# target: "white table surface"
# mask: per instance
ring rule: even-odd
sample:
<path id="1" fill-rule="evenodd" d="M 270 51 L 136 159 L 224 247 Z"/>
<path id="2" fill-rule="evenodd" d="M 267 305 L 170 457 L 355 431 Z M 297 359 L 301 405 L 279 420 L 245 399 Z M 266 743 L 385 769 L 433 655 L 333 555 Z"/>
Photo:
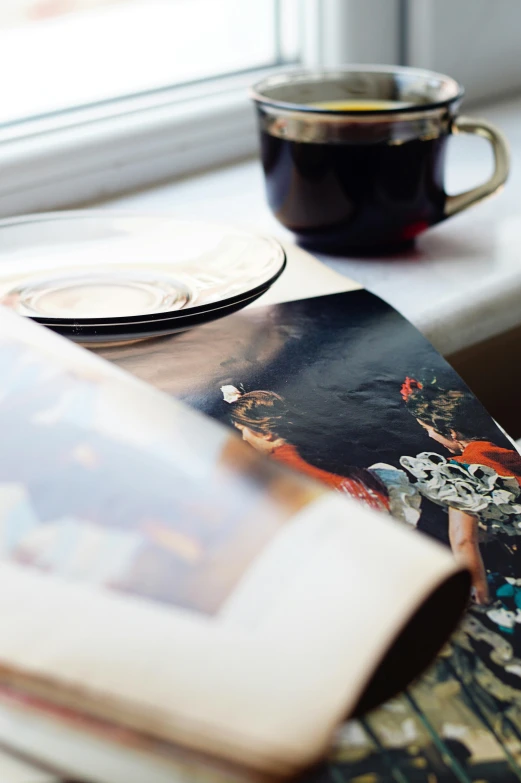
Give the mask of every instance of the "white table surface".
<path id="1" fill-rule="evenodd" d="M 512 150 L 512 172 L 506 187 L 501 194 L 426 232 L 418 241 L 416 249 L 387 258 L 332 257 L 316 253 L 317 257 L 338 271 L 358 281 L 393 305 L 423 331 L 441 352 L 448 354 L 521 323 L 521 97 L 494 106 L 465 111 L 474 116 L 482 116 L 498 124 L 510 139 Z M 262 171 L 257 160 L 242 163 L 106 202 L 102 208 L 167 212 L 182 218 L 214 220 L 247 227 L 291 241 L 291 236 L 272 216 L 265 202 Z M 487 178 L 492 170 L 492 156 L 486 140 L 461 136 L 451 140 L 447 168 L 447 184 L 449 192 L 457 192 L 468 188 Z"/>
<path id="2" fill-rule="evenodd" d="M 498 124 L 508 136 L 512 149 L 512 170 L 510 179 L 503 193 L 430 230 L 419 239 L 415 249 L 392 257 L 380 258 L 333 257 L 316 253 L 317 257 L 338 272 L 358 281 L 393 305 L 422 330 L 442 353 L 448 354 L 521 324 L 521 97 L 465 114 L 484 117 Z M 109 201 L 97 206 L 104 209 L 166 212 L 181 218 L 213 220 L 246 227 L 291 241 L 291 235 L 278 224 L 266 206 L 261 168 L 257 161 L 245 162 Z M 460 137 L 452 140 L 448 163 L 448 191 L 455 192 L 471 187 L 490 175 L 493 157 L 482 139 Z M 0 751 L 0 783 L 60 783 L 56 777 L 32 768 Z"/>
<path id="3" fill-rule="evenodd" d="M 42 771 L 0 749 L 0 783 L 61 783 L 58 777 L 48 772 Z"/>

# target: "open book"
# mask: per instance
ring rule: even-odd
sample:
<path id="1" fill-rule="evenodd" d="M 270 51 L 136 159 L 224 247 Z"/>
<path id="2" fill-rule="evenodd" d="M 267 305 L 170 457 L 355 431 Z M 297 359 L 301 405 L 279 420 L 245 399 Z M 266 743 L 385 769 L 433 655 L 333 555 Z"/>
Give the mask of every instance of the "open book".
<path id="1" fill-rule="evenodd" d="M 38 325 L 7 312 L 0 312 L 1 427 L 0 476 L 0 742 L 76 778 L 113 783 L 191 779 L 260 779 L 291 776 L 323 756 L 343 718 L 365 712 L 399 692 L 424 669 L 453 630 L 468 600 L 469 572 L 444 548 L 378 510 L 387 503 L 381 477 L 344 476 L 345 487 L 358 486 L 363 503 L 351 498 L 351 492 L 323 481 L 319 466 L 307 471 L 271 460 L 227 428 Z M 148 354 L 145 342 L 138 348 L 141 360 Z"/>
<path id="2" fill-rule="evenodd" d="M 521 531 L 521 456 L 450 366 L 406 320 L 381 300 L 320 265 L 301 251 L 289 249 L 287 270 L 263 303 L 200 329 L 153 343 L 103 350 L 104 357 L 240 433 L 250 450 L 264 453 L 277 464 L 290 466 L 344 496 L 351 497 L 448 546 L 471 566 L 473 599 L 463 623 L 429 671 L 402 695 L 356 722 L 345 724 L 322 772 L 311 780 L 438 781 L 521 781 L 521 564 L 519 550 Z M 373 587 L 368 573 L 360 578 L 360 596 Z M 383 601 L 387 588 L 379 575 L 380 594 Z"/>

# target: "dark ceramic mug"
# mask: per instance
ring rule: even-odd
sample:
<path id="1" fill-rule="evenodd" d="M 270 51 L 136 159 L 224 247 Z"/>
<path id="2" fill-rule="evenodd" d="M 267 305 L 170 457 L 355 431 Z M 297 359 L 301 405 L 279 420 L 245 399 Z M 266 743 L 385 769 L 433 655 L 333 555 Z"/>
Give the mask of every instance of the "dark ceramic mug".
<path id="1" fill-rule="evenodd" d="M 256 104 L 261 138 L 261 152 L 270 207 L 279 221 L 297 235 L 302 244 L 319 249 L 355 250 L 392 249 L 410 241 L 424 230 L 498 191 L 506 180 L 509 168 L 508 145 L 502 133 L 490 123 L 457 115 L 464 89 L 450 77 L 419 69 L 391 66 L 351 66 L 332 70 L 286 72 L 269 77 L 252 87 L 252 97 Z M 450 134 L 470 133 L 485 137 L 492 145 L 495 161 L 495 172 L 486 183 L 458 195 L 447 195 L 444 185 L 445 152 Z"/>

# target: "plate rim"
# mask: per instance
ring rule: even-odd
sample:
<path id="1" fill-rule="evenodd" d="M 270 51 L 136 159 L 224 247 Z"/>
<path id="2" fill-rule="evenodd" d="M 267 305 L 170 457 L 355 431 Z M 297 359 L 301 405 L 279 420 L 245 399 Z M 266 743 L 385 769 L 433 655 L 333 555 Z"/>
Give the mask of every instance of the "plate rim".
<path id="1" fill-rule="evenodd" d="M 43 325 L 68 327 L 79 326 L 91 326 L 130 325 L 165 320 L 181 320 L 189 316 L 208 313 L 227 305 L 239 304 L 247 296 L 260 295 L 270 288 L 283 272 L 287 264 L 287 255 L 285 249 L 279 240 L 269 235 L 254 232 L 238 227 L 230 226 L 225 223 L 177 218 L 166 213 L 155 211 L 117 211 L 96 209 L 92 210 L 68 210 L 34 213 L 0 219 L 0 233 L 3 228 L 17 224 L 45 222 L 97 217 L 106 219 L 112 216 L 116 218 L 153 218 L 166 220 L 170 218 L 172 222 L 182 223 L 195 226 L 204 224 L 233 232 L 267 240 L 280 253 L 280 263 L 276 272 L 263 283 L 227 298 L 185 309 L 140 315 L 116 316 L 101 318 L 94 317 L 74 318 L 65 318 L 25 315 L 11 308 L 15 313 L 23 317 L 27 317 Z M 0 249 L 0 265 L 1 263 L 1 247 Z"/>
<path id="2" fill-rule="evenodd" d="M 76 328 L 66 325 L 44 325 L 48 328 L 67 339 L 92 346 L 99 342 L 111 343 L 115 346 L 128 340 L 150 339 L 160 336 L 172 335 L 179 331 L 184 331 L 206 325 L 223 318 L 240 312 L 249 304 L 259 299 L 265 292 L 263 291 L 246 299 L 239 303 L 230 304 L 224 308 L 222 313 L 207 318 L 203 317 L 210 314 L 192 315 L 186 323 L 180 323 L 178 319 L 167 319 L 163 321 L 152 321 L 144 325 L 138 324 L 105 325 Z M 131 333 L 121 332 L 126 328 L 131 328 Z M 142 326 L 137 331 L 131 327 Z M 109 328 L 114 325 L 114 330 Z"/>
<path id="3" fill-rule="evenodd" d="M 106 323 L 102 322 L 90 323 L 60 321 L 55 323 L 50 323 L 50 319 L 45 319 L 44 317 L 28 316 L 22 316 L 30 319 L 42 325 L 48 325 L 66 328 L 68 329 L 80 327 L 93 328 L 100 327 L 105 328 L 113 326 L 135 326 L 140 325 L 168 323 L 198 316 L 210 315 L 219 311 L 225 309 L 244 303 L 245 305 L 266 293 L 270 286 L 260 288 L 262 289 L 254 293 L 250 293 L 234 302 L 228 300 L 221 305 L 202 312 L 185 312 L 183 317 L 174 317 L 168 316 L 162 319 L 152 319 L 145 321 L 126 321 L 119 323 Z"/>

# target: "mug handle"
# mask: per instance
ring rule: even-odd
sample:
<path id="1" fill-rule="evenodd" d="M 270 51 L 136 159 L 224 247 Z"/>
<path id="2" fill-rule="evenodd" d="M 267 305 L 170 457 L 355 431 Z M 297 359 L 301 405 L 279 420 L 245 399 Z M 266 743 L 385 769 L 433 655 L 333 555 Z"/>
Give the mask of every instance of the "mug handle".
<path id="1" fill-rule="evenodd" d="M 484 120 L 479 120 L 463 116 L 459 116 L 454 121 L 452 127 L 452 134 L 465 133 L 478 135 L 488 140 L 492 146 L 494 157 L 494 172 L 491 178 L 485 183 L 460 194 L 447 196 L 444 213 L 447 218 L 457 213 L 497 192 L 503 185 L 508 177 L 510 156 L 508 143 L 503 133 L 492 124 Z"/>

